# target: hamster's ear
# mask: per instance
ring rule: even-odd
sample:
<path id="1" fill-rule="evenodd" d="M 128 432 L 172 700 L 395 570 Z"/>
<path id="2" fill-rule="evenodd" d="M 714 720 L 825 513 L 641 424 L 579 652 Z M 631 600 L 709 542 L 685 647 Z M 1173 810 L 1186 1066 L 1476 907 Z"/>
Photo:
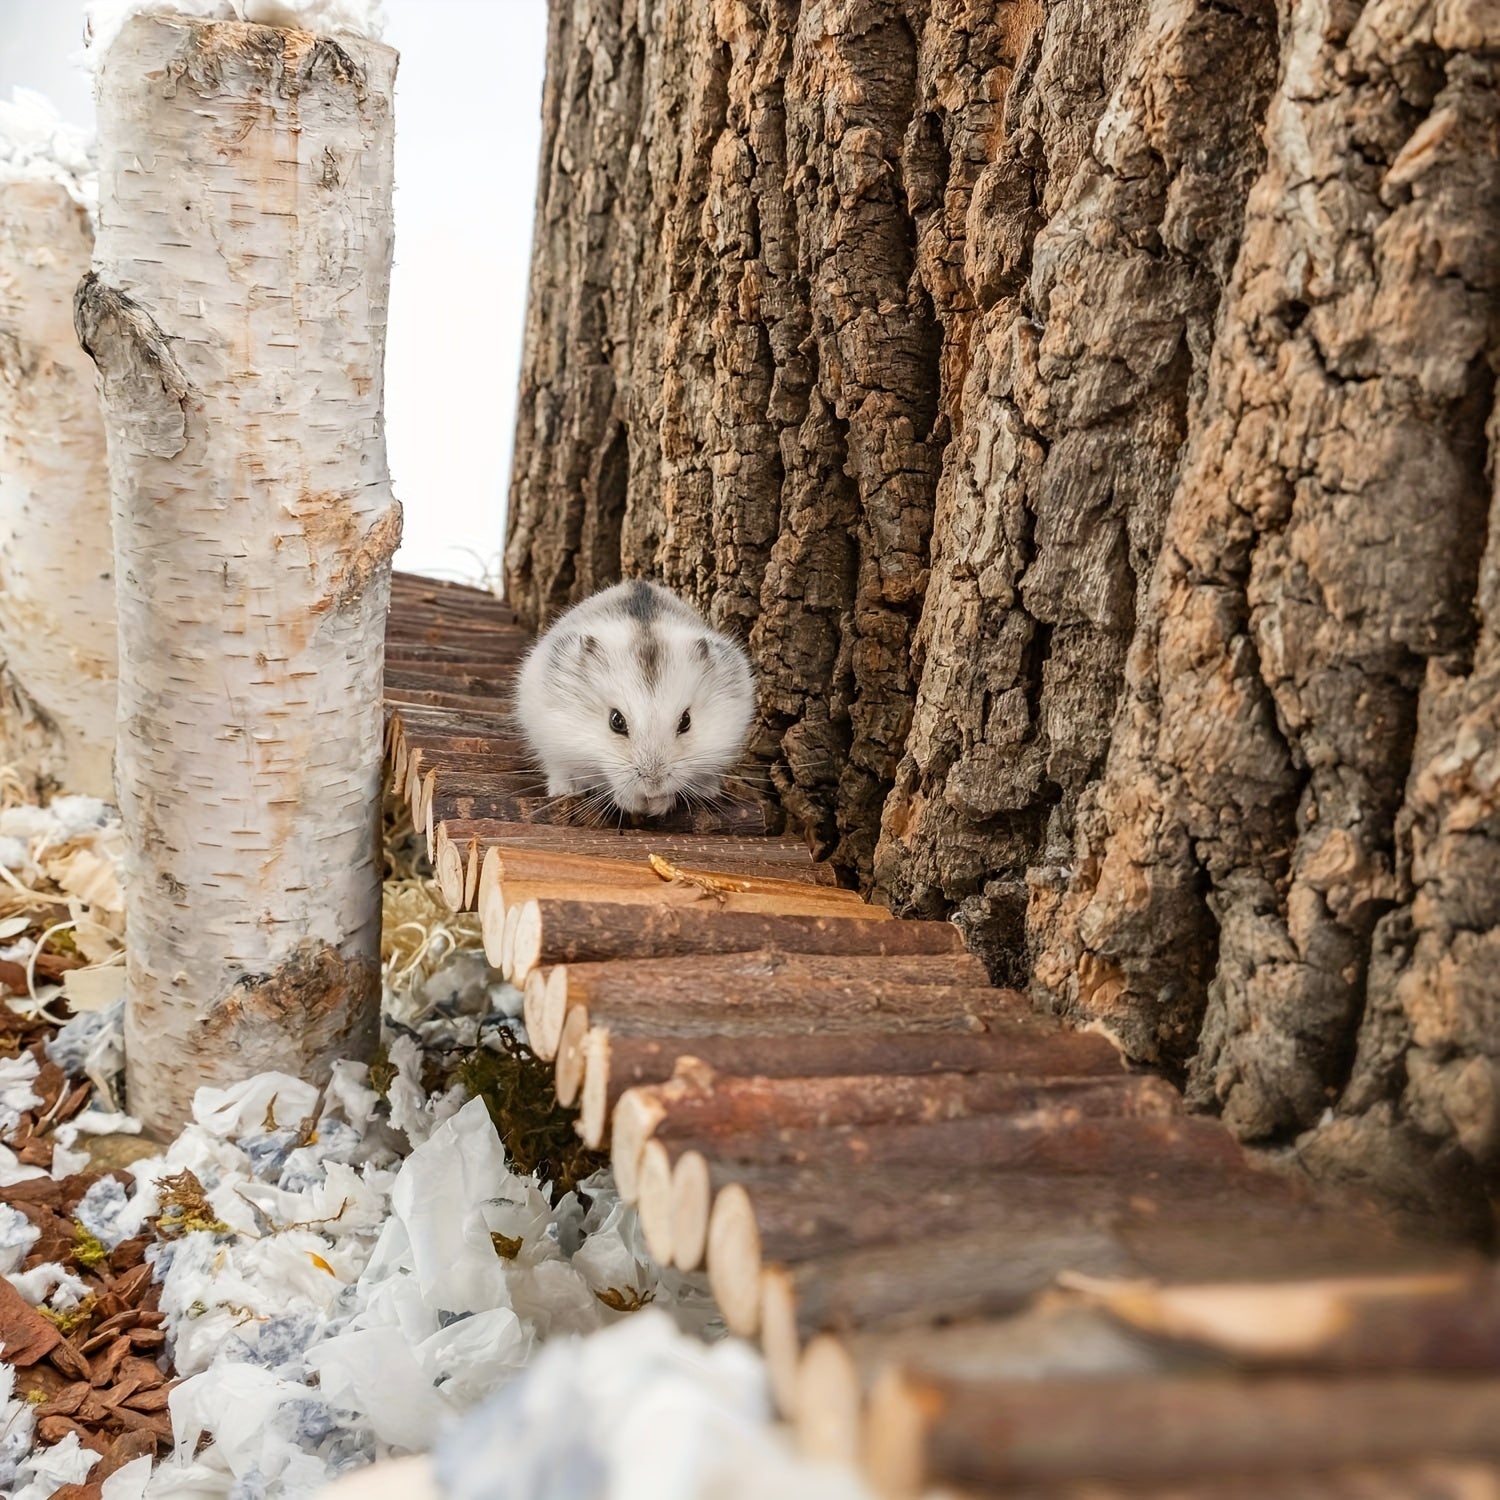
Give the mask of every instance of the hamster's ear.
<path id="1" fill-rule="evenodd" d="M 591 635 L 584 634 L 577 641 L 578 655 L 581 661 L 599 657 L 600 648 L 598 640 Z"/>
<path id="2" fill-rule="evenodd" d="M 698 637 L 695 642 L 695 651 L 700 660 L 706 664 L 711 663 L 714 659 L 714 649 L 712 641 L 707 637 Z"/>

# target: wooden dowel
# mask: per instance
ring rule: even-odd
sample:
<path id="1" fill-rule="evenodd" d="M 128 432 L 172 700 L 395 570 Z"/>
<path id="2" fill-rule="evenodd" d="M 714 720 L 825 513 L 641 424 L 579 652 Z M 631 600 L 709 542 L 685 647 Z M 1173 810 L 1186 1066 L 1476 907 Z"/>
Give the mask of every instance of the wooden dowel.
<path id="1" fill-rule="evenodd" d="M 530 644 L 526 633 L 502 621 L 487 621 L 479 617 L 450 616 L 442 619 L 413 620 L 399 619 L 388 622 L 386 636 L 387 645 L 441 645 L 450 650 L 489 651 L 502 652 L 519 662 Z"/>
<path id="2" fill-rule="evenodd" d="M 513 649 L 437 644 L 401 639 L 387 642 L 385 659 L 388 667 L 394 664 L 407 671 L 418 671 L 432 664 L 447 670 L 467 671 L 482 675 L 493 672 L 499 667 L 512 668 L 516 658 Z"/>
<path id="3" fill-rule="evenodd" d="M 849 892 L 815 886 L 798 886 L 795 893 L 732 892 L 711 894 L 693 887 L 661 882 L 657 888 L 613 885 L 581 886 L 570 882 L 494 881 L 503 904 L 521 903 L 532 899 L 662 910 L 707 910 L 752 913 L 765 916 L 813 915 L 868 925 L 893 921 L 888 909 L 865 904 Z"/>
<path id="4" fill-rule="evenodd" d="M 440 707 L 463 711 L 494 712 L 503 705 L 503 700 L 488 694 L 468 694 L 450 691 L 434 690 L 421 690 L 387 687 L 384 692 L 385 701 L 396 706 L 413 705 Z"/>
<path id="5" fill-rule="evenodd" d="M 668 1148 L 675 1159 L 680 1150 L 702 1148 L 711 1152 L 717 1167 L 750 1170 L 825 1162 L 830 1170 L 879 1169 L 941 1161 L 946 1169 L 987 1168 L 997 1171 L 1056 1171 L 1065 1176 L 1105 1171 L 1132 1174 L 1141 1182 L 1173 1169 L 1210 1168 L 1227 1173 L 1244 1168 L 1245 1152 L 1219 1123 L 1196 1117 L 1103 1120 L 1044 1112 L 1033 1116 L 978 1115 L 963 1119 L 817 1129 L 782 1128 L 715 1137 L 706 1141 L 673 1140 Z"/>
<path id="6" fill-rule="evenodd" d="M 897 974 L 889 979 L 803 975 L 791 970 L 766 978 L 728 976 L 695 985 L 689 975 L 653 978 L 649 984 L 633 985 L 625 963 L 592 965 L 559 965 L 544 972 L 564 974 L 549 1003 L 567 1009 L 586 1007 L 590 1024 L 606 1026 L 616 1037 L 671 1034 L 684 1039 L 780 1034 L 833 1035 L 860 1034 L 875 1028 L 888 1032 L 982 1032 L 989 1017 L 1024 1014 L 1025 1000 L 1014 992 L 985 986 L 919 982 Z M 551 1018 L 547 1025 L 560 1029 L 561 1018 Z"/>
<path id="7" fill-rule="evenodd" d="M 401 720 L 407 733 L 434 750 L 457 756 L 487 757 L 498 746 L 502 747 L 516 743 L 515 725 L 507 712 L 497 711 L 478 715 L 412 706 L 388 709 Z"/>
<path id="8" fill-rule="evenodd" d="M 1173 1286 L 1112 1279 L 1073 1278 L 1068 1287 L 1079 1303 L 1099 1309 L 1141 1333 L 1215 1351 L 1249 1367 L 1300 1367 L 1353 1370 L 1500 1370 L 1500 1271 L 1487 1267 L 1397 1275 L 1312 1277 L 1267 1284 L 1224 1281 Z"/>
<path id="9" fill-rule="evenodd" d="M 533 898 L 519 925 L 514 961 L 518 975 L 545 964 L 751 951 L 768 947 L 807 953 L 906 955 L 961 952 L 962 935 L 949 923 L 912 921 L 848 921 L 816 915 L 773 915 L 729 910 L 709 904 L 647 908 L 616 905 L 597 906 L 566 897 Z M 486 882 L 481 871 L 480 899 L 483 904 Z"/>
<path id="10" fill-rule="evenodd" d="M 696 1269 L 699 1262 L 686 1255 L 707 1220 L 712 1196 L 730 1185 L 743 1186 L 755 1204 L 765 1206 L 767 1230 L 772 1236 L 795 1235 L 776 1244 L 797 1259 L 841 1244 L 836 1232 L 839 1222 L 850 1224 L 850 1247 L 923 1235 L 928 1218 L 951 1225 L 970 1203 L 980 1215 L 999 1211 L 987 1205 L 1001 1204 L 1010 1222 L 1044 1232 L 1059 1223 L 1106 1221 L 1127 1210 L 1145 1216 L 1162 1213 L 1165 1205 L 1192 1208 L 1209 1203 L 1228 1211 L 1238 1203 L 1248 1225 L 1272 1215 L 1278 1225 L 1293 1220 L 1302 1225 L 1320 1212 L 1293 1184 L 1242 1162 L 1235 1170 L 1188 1160 L 1166 1172 L 1142 1174 L 1106 1170 L 1055 1176 L 1022 1168 L 995 1170 L 983 1164 L 935 1172 L 931 1160 L 865 1168 L 820 1163 L 749 1165 L 718 1159 L 712 1140 L 692 1148 L 665 1136 L 661 1140 L 685 1189 L 674 1204 L 675 1233 L 682 1269 Z"/>
<path id="11" fill-rule="evenodd" d="M 1430 1376 L 1396 1375 L 1318 1379 L 1301 1376 L 990 1382 L 896 1374 L 881 1383 L 873 1394 L 868 1419 L 868 1472 L 885 1496 L 914 1496 L 933 1483 L 1004 1489 L 1081 1481 L 1180 1482 L 1185 1478 L 1265 1473 L 1265 1494 L 1284 1493 L 1275 1476 L 1305 1474 L 1348 1464 L 1385 1465 L 1432 1455 L 1494 1459 L 1500 1456 L 1500 1375 L 1458 1382 Z"/>
<path id="12" fill-rule="evenodd" d="M 500 638 L 516 644 L 518 650 L 524 650 L 530 643 L 529 633 L 498 612 L 447 609 L 413 610 L 403 605 L 402 610 L 387 620 L 386 639 L 424 641 L 452 645 L 468 638 Z"/>
<path id="13" fill-rule="evenodd" d="M 669 860 L 670 867 L 680 872 L 681 879 L 665 879 L 653 867 L 644 848 L 618 858 L 570 852 L 562 849 L 537 849 L 496 842 L 486 849 L 486 857 L 495 879 L 507 890 L 515 884 L 567 884 L 590 889 L 617 886 L 639 887 L 657 894 L 685 883 L 712 901 L 717 891 L 730 896 L 757 893 L 828 902 L 834 906 L 862 902 L 857 893 L 834 886 L 824 886 L 785 877 L 772 864 L 731 873 L 701 866 L 684 866 Z M 487 859 L 492 849 L 495 859 Z"/>
<path id="14" fill-rule="evenodd" d="M 543 778 L 521 765 L 513 772 L 495 775 L 483 782 L 467 776 L 450 789 L 441 780 L 433 792 L 437 818 L 575 827 L 594 833 L 606 833 L 617 828 L 667 835 L 728 836 L 754 841 L 766 836 L 765 812 L 759 806 L 696 807 L 680 806 L 665 814 L 651 817 L 622 813 L 617 810 L 584 807 L 583 798 L 550 796 L 543 791 Z"/>
<path id="15" fill-rule="evenodd" d="M 987 1017 L 988 1034 L 941 1032 L 906 1033 L 877 1031 L 803 1035 L 773 1034 L 679 1037 L 668 1035 L 612 1035 L 586 1042 L 582 1050 L 585 1069 L 578 1131 L 594 1148 L 602 1144 L 608 1125 L 608 1113 L 626 1088 L 668 1080 L 679 1056 L 693 1055 L 719 1072 L 782 1078 L 895 1073 L 918 1074 L 931 1072 L 1006 1073 L 1021 1077 L 1066 1076 L 1111 1076 L 1124 1070 L 1124 1062 L 1114 1045 L 1099 1034 L 1068 1031 L 1051 1019 L 1018 1013 Z"/>
<path id="16" fill-rule="evenodd" d="M 490 663 L 477 667 L 434 659 L 414 666 L 388 659 L 383 680 L 387 690 L 432 690 L 485 698 L 500 698 L 511 692 L 514 673 Z"/>
<path id="17" fill-rule="evenodd" d="M 747 1134 L 815 1130 L 954 1121 L 995 1114 L 1031 1120 L 1035 1129 L 1095 1115 L 1153 1119 L 1169 1117 L 1181 1109 L 1180 1096 L 1164 1081 L 1148 1075 L 1072 1080 L 1020 1080 L 1003 1075 L 946 1074 L 777 1079 L 717 1076 L 706 1066 L 687 1064 L 667 1083 L 628 1089 L 615 1107 L 612 1126 L 611 1158 L 621 1196 L 632 1202 L 641 1151 L 647 1139 L 711 1141 L 724 1137 L 737 1140 Z"/>
<path id="18" fill-rule="evenodd" d="M 497 844 L 504 850 L 556 851 L 638 863 L 654 852 L 678 865 L 721 873 L 765 873 L 816 884 L 837 884 L 831 866 L 814 861 L 802 841 L 772 834 L 749 838 L 733 834 L 699 834 L 630 828 L 590 828 L 479 819 L 471 820 L 445 819 L 456 834 L 478 837 L 484 849 Z M 447 775 L 451 764 L 443 751 L 425 739 L 427 769 L 437 766 Z"/>
<path id="19" fill-rule="evenodd" d="M 714 1035 L 721 1019 L 731 1034 L 754 1030 L 754 1013 L 805 1012 L 817 1006 L 830 1031 L 843 1029 L 841 1018 L 853 1013 L 862 1024 L 897 1031 L 908 1013 L 924 1018 L 949 1009 L 962 1014 L 1029 1014 L 1028 1002 L 1016 992 L 989 987 L 983 967 L 968 955 L 921 955 L 799 954 L 767 949 L 749 953 L 557 965 L 563 976 L 555 1004 L 588 1007 L 595 1023 L 612 1025 L 620 1035 Z M 904 993 L 914 987 L 934 992 L 914 999 Z M 755 1071 L 738 1065 L 735 1072 Z M 762 1031 L 774 1030 L 770 1019 Z"/>
<path id="20" fill-rule="evenodd" d="M 459 778 L 459 783 L 471 776 L 525 776 L 527 788 L 541 787 L 544 777 L 530 766 L 530 753 L 519 736 L 490 733 L 481 743 L 483 748 L 471 751 L 455 747 L 429 730 L 414 729 L 407 731 L 424 746 L 429 766 L 439 769 L 444 777 Z M 458 745 L 474 743 L 463 739 Z"/>
<path id="21" fill-rule="evenodd" d="M 890 1328 L 919 1319 L 932 1322 L 1007 1314 L 1063 1273 L 1169 1280 L 1199 1279 L 1207 1266 L 1252 1280 L 1283 1279 L 1345 1267 L 1360 1274 L 1451 1268 L 1457 1258 L 1453 1250 L 1399 1240 L 1370 1216 L 1271 1199 L 1247 1205 L 1242 1196 L 1216 1192 L 1209 1181 L 1191 1198 L 1171 1183 L 1151 1198 L 1155 1211 L 1144 1211 L 1128 1199 L 1118 1211 L 1085 1213 L 1068 1203 L 1065 1178 L 1051 1182 L 1056 1201 L 1000 1221 L 924 1239 L 904 1239 L 840 1250 L 785 1265 L 803 1337 L 824 1329 Z"/>

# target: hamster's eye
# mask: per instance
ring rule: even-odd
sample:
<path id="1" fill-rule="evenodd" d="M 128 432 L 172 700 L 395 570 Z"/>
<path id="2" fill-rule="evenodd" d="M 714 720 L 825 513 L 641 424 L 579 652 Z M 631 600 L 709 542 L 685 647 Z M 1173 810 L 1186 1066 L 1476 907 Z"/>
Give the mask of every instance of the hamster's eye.
<path id="1" fill-rule="evenodd" d="M 628 727 L 624 717 L 618 709 L 611 709 L 608 722 L 610 729 L 615 733 L 622 736 L 628 734 Z"/>
<path id="2" fill-rule="evenodd" d="M 687 733 L 691 727 L 691 717 L 690 710 L 684 710 L 677 725 L 677 733 L 680 735 Z"/>

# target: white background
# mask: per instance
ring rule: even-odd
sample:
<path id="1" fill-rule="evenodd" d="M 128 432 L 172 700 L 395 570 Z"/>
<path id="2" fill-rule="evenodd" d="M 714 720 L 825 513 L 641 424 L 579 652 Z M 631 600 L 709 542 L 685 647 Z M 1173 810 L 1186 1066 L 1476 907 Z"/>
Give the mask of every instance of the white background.
<path id="1" fill-rule="evenodd" d="M 396 564 L 421 573 L 474 578 L 498 568 L 510 461 L 540 135 L 540 102 L 546 30 L 546 0 L 387 0 L 386 40 L 401 52 L 396 91 L 396 241 L 387 361 L 386 411 L 389 452 L 396 492 L 405 507 L 405 537 Z M 70 59 L 82 48 L 82 6 L 74 0 L 0 0 L 0 95 L 19 84 L 47 95 L 68 120 L 93 128 L 90 82 Z"/>

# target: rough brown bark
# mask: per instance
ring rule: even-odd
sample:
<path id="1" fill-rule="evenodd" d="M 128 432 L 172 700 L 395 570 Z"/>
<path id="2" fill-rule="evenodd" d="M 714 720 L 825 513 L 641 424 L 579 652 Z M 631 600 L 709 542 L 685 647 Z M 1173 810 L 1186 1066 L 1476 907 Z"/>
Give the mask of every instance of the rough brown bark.
<path id="1" fill-rule="evenodd" d="M 1500 286 L 1490 240 L 1500 212 L 1496 37 L 1490 11 L 1445 0 L 1358 0 L 1324 9 L 1293 0 L 1000 0 L 667 0 L 647 17 L 631 0 L 587 0 L 554 17 L 544 206 L 610 185 L 538 248 L 523 395 L 535 411 L 589 411 L 589 423 L 521 419 L 508 560 L 512 598 L 529 623 L 621 572 L 660 576 L 748 639 L 760 678 L 761 722 L 750 752 L 790 818 L 842 872 L 907 913 L 957 916 L 994 977 L 1109 1026 L 1134 1057 L 1167 1065 L 1245 1138 L 1305 1138 L 1304 1158 L 1326 1171 L 1379 1175 L 1415 1198 L 1475 1167 L 1500 1174 L 1500 821 L 1489 764 L 1500 729 L 1500 530 L 1490 544 Z M 584 29 L 612 43 L 610 88 L 591 82 Z"/>
<path id="2" fill-rule="evenodd" d="M 1488 238 L 1500 215 L 1496 60 L 1482 51 L 1478 16 L 1378 1 L 1359 10 L 1295 10 L 1268 122 L 1269 160 L 1248 201 L 1245 239 L 1133 656 L 1130 684 L 1104 780 L 1084 816 L 1076 877 L 1056 908 L 1049 892 L 1037 905 L 1056 920 L 1043 972 L 1078 1008 L 1108 1020 L 1135 1053 L 1187 1063 L 1192 1093 L 1250 1138 L 1311 1126 L 1345 1088 L 1365 1007 L 1361 1068 L 1345 1104 L 1358 1112 L 1403 1091 L 1403 1114 L 1435 1137 L 1455 1136 L 1482 1164 L 1496 1165 L 1494 968 L 1477 951 L 1494 941 L 1494 793 L 1473 780 L 1497 708 L 1488 630 L 1475 648 L 1475 615 L 1493 602 L 1495 554 L 1482 558 L 1489 490 L 1486 473 L 1500 287 Z"/>

